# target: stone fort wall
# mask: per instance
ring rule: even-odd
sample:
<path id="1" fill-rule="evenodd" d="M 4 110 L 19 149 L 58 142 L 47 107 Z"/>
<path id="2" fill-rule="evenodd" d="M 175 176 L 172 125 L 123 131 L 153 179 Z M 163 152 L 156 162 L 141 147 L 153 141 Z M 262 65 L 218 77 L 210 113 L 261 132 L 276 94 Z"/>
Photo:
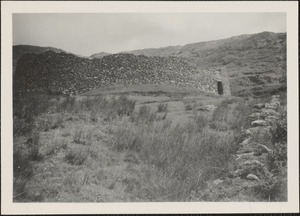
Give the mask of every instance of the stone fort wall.
<path id="1" fill-rule="evenodd" d="M 198 89 L 204 91 L 219 95 L 231 95 L 230 86 L 228 78 L 226 69 L 224 68 L 210 68 L 205 70 L 201 70 L 199 73 L 194 75 L 194 82 L 193 86 Z"/>
<path id="2" fill-rule="evenodd" d="M 49 51 L 41 54 L 26 54 L 18 60 L 16 71 L 14 78 L 14 91 L 19 92 L 42 92 L 49 91 L 72 95 L 81 94 L 100 87 L 110 86 L 116 84 L 123 84 L 127 85 L 134 84 L 162 84 L 193 87 L 193 88 L 216 94 L 220 94 L 220 85 L 222 89 L 221 95 L 230 95 L 230 88 L 225 69 L 219 68 L 212 68 L 205 71 L 200 70 L 195 66 L 191 65 L 186 61 L 180 58 L 174 57 L 147 57 L 142 55 L 124 54 L 118 54 L 106 56 L 100 59 L 91 59 L 83 58 L 70 54 Z"/>

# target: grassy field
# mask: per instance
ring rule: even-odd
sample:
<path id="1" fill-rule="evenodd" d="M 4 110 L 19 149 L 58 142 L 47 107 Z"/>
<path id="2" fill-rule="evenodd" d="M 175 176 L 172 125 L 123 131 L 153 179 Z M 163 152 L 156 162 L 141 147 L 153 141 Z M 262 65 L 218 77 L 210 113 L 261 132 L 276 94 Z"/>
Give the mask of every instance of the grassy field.
<path id="1" fill-rule="evenodd" d="M 14 96 L 14 202 L 128 202 L 193 201 L 208 201 L 204 196 L 198 196 L 196 191 L 206 191 L 210 182 L 223 177 L 236 169 L 235 155 L 242 135 L 242 130 L 251 124 L 248 117 L 254 104 L 257 100 L 234 97 L 221 97 L 197 92 L 168 90 L 161 88 L 156 89 L 150 86 L 141 92 L 138 88 L 124 87 L 117 89 L 109 89 L 75 97 L 40 95 L 30 95 Z"/>

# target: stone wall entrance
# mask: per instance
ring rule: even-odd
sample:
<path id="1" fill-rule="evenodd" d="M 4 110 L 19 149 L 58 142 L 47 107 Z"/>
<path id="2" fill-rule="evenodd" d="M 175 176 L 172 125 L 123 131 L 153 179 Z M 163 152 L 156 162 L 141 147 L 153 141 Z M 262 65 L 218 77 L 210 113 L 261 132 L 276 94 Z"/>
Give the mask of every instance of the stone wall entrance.
<path id="1" fill-rule="evenodd" d="M 223 95 L 223 83 L 219 81 L 217 81 L 218 94 L 221 95 Z"/>

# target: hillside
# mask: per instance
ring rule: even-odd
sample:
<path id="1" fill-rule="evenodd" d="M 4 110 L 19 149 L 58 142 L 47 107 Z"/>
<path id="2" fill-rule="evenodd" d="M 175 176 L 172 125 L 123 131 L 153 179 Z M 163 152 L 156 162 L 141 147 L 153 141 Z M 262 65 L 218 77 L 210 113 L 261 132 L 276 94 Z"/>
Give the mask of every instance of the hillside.
<path id="1" fill-rule="evenodd" d="M 197 67 L 191 65 L 186 61 L 180 58 L 174 57 L 149 57 L 141 55 L 125 54 L 118 54 L 105 56 L 100 59 L 95 59 L 81 58 L 72 54 L 49 52 L 38 54 L 25 54 L 18 62 L 14 84 L 15 92 L 39 91 L 61 92 L 65 94 L 81 94 L 97 88 L 113 85 L 160 84 L 195 87 L 195 89 L 204 90 L 207 92 L 214 92 L 216 87 L 213 77 L 214 71 L 199 71 Z M 226 81 L 224 81 L 224 90 L 230 94 L 230 90 L 226 90 Z"/>
<path id="2" fill-rule="evenodd" d="M 112 55 L 110 53 L 102 52 L 98 53 L 97 53 L 90 56 L 90 58 L 101 58 L 108 55 Z"/>
<path id="3" fill-rule="evenodd" d="M 165 57 L 169 55 L 186 59 L 190 63 L 194 64 L 201 68 L 216 67 L 225 67 L 229 75 L 231 90 L 233 95 L 241 95 L 263 91 L 268 88 L 279 86 L 281 78 L 286 75 L 286 33 L 281 33 L 264 32 L 256 34 L 237 36 L 225 39 L 212 41 L 189 44 L 182 46 L 175 46 L 153 49 L 147 49 L 130 51 L 128 52 L 136 55 L 157 56 Z"/>

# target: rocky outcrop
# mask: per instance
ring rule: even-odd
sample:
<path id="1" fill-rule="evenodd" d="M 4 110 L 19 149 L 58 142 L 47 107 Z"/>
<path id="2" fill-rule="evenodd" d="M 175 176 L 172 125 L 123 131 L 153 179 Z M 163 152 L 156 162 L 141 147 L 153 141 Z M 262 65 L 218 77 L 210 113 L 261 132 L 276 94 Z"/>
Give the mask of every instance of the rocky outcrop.
<path id="1" fill-rule="evenodd" d="M 230 90 L 225 70 L 219 69 L 210 69 L 203 72 L 183 59 L 175 57 L 147 57 L 142 55 L 138 56 L 131 54 L 118 54 L 105 56 L 100 59 L 94 59 L 82 58 L 71 54 L 63 53 L 57 53 L 49 51 L 41 54 L 26 54 L 18 61 L 14 83 L 14 90 L 18 92 L 31 91 L 43 91 L 60 92 L 64 94 L 79 94 L 87 92 L 96 88 L 119 84 L 123 85 L 140 84 L 164 84 L 182 86 L 186 86 L 212 93 L 219 94 L 221 82 L 222 94 L 226 95 L 230 95 Z"/>

